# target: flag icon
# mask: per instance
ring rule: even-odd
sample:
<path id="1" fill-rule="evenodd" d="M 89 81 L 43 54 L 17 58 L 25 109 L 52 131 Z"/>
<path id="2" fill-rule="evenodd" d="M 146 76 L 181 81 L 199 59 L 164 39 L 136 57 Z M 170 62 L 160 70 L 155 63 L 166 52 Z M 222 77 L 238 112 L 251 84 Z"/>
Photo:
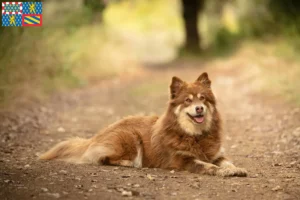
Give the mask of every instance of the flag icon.
<path id="1" fill-rule="evenodd" d="M 23 13 L 26 14 L 42 14 L 42 2 L 23 2 Z"/>
<path id="2" fill-rule="evenodd" d="M 2 26 L 42 26 L 42 2 L 3 2 L 1 3 L 2 7 Z"/>
<path id="3" fill-rule="evenodd" d="M 18 15 L 14 14 L 14 15 L 13 15 L 6 14 L 2 15 L 2 26 L 22 26 L 22 15 Z"/>
<path id="4" fill-rule="evenodd" d="M 22 17 L 22 25 L 25 26 L 42 26 L 42 15 L 40 14 L 23 14 Z"/>
<path id="5" fill-rule="evenodd" d="M 7 14 L 11 14 L 9 15 L 16 14 L 22 14 L 23 7 L 22 4 L 24 3 L 20 2 L 2 2 L 2 15 Z"/>

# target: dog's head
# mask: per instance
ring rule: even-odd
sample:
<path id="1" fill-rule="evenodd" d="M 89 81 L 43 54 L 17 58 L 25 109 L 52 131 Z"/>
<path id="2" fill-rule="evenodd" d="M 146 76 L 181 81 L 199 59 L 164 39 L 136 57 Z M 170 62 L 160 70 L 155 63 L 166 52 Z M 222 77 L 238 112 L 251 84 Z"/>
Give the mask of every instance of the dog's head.
<path id="1" fill-rule="evenodd" d="M 208 131 L 211 127 L 212 120 L 214 111 L 215 111 L 216 101 L 211 89 L 211 82 L 209 78 L 207 72 L 201 74 L 195 82 L 191 83 L 187 83 L 183 81 L 177 77 L 172 77 L 172 82 L 170 86 L 171 97 L 170 98 L 170 105 L 171 111 L 175 114 L 177 122 L 180 126 L 187 134 L 192 135 L 200 135 L 204 131 Z"/>

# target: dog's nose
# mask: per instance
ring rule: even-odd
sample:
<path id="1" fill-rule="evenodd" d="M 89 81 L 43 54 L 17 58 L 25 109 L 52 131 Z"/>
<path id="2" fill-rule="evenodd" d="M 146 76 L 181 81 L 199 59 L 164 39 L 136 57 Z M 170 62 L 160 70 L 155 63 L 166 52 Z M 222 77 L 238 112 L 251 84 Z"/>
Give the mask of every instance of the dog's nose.
<path id="1" fill-rule="evenodd" d="M 204 108 L 202 107 L 204 106 L 197 106 L 195 109 L 197 113 L 202 113 Z"/>

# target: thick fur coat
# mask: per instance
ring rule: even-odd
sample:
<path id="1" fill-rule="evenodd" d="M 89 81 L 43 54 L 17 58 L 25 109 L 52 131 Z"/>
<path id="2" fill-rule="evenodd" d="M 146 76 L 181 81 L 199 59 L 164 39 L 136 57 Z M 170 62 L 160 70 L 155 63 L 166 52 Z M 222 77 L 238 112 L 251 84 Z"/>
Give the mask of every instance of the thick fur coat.
<path id="1" fill-rule="evenodd" d="M 128 117 L 117 122 L 109 126 L 90 139 L 83 139 L 77 138 L 62 142 L 58 144 L 40 157 L 40 159 L 47 160 L 56 159 L 78 164 L 85 163 L 89 163 L 109 165 L 117 165 L 133 167 L 151 167 L 181 170 L 187 170 L 191 172 L 204 174 L 226 176 L 247 176 L 246 170 L 241 168 L 236 167 L 224 157 L 224 151 L 222 147 L 222 140 L 221 119 L 216 104 L 216 100 L 211 89 L 211 81 L 206 73 L 202 73 L 194 83 L 187 83 L 176 77 L 173 77 L 170 87 L 170 100 L 166 112 L 160 116 L 144 116 Z"/>

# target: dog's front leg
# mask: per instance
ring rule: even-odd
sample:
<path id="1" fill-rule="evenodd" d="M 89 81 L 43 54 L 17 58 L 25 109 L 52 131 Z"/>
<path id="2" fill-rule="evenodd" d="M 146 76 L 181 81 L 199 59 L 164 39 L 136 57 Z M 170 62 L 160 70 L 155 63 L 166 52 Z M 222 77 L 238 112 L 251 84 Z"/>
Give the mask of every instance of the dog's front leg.
<path id="1" fill-rule="evenodd" d="M 222 176 L 238 176 L 243 177 L 247 176 L 247 170 L 243 168 L 239 168 L 234 165 L 233 163 L 228 160 L 223 156 L 221 156 L 219 157 L 213 161 L 213 164 L 220 167 L 216 174 Z"/>
<path id="2" fill-rule="evenodd" d="M 210 163 L 204 162 L 198 159 L 196 159 L 192 158 L 194 159 L 190 159 L 188 160 L 190 161 L 186 162 L 185 167 L 186 170 L 193 173 L 197 173 L 211 175 L 216 175 L 218 171 L 219 169 L 220 171 L 220 167 L 219 167 L 215 165 Z"/>

